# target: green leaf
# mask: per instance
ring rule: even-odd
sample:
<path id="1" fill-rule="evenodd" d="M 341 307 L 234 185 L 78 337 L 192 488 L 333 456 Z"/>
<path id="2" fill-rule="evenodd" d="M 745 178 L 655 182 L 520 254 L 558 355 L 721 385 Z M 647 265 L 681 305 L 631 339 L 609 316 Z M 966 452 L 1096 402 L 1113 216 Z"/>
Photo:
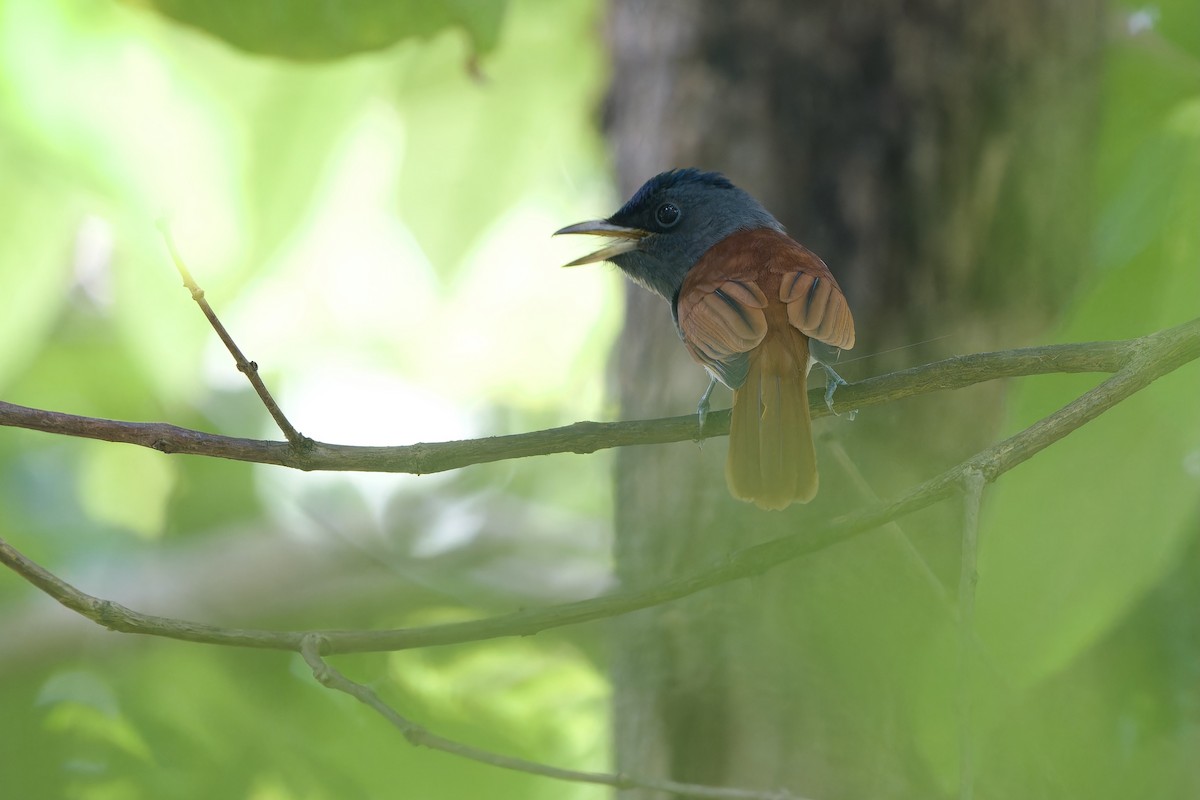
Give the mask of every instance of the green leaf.
<path id="1" fill-rule="evenodd" d="M 121 0 L 130 5 L 148 7 L 181 24 L 194 27 L 247 52 L 302 61 L 323 61 L 386 48 L 410 38 L 429 38 L 449 28 L 459 28 L 466 32 L 475 53 L 488 52 L 496 46 L 506 7 L 506 0 L 454 0 L 448 3 L 431 0 L 345 0 L 335 4 L 322 0 Z"/>
<path id="2" fill-rule="evenodd" d="M 23 179 L 28 166 L 19 156 L 0 147 L 0 169 L 9 179 L 0 182 L 0 213 L 5 221 L 5 234 L 0 265 L 0 286 L 4 287 L 4 313 L 0 315 L 0 387 L 4 386 L 25 367 L 51 332 L 54 323 L 62 308 L 71 277 L 71 238 L 81 213 L 71 203 L 70 192 L 61 186 Z"/>
<path id="3" fill-rule="evenodd" d="M 1184 523 L 1194 511 L 1198 480 L 1186 466 L 1200 448 L 1200 372 L 1193 363 L 1167 376 L 1056 445 L 1001 481 L 990 498 L 981 556 L 979 628 L 1016 684 L 1039 680 L 1060 667 L 1100 636 L 1162 573 L 1190 532 Z M 1175 155 L 1172 175 L 1154 175 L 1153 213 L 1128 216 L 1141 238 L 1136 257 L 1104 273 L 1072 311 L 1060 335 L 1065 341 L 1133 336 L 1194 318 L 1200 293 L 1200 191 L 1194 177 L 1200 173 L 1200 100 L 1183 104 L 1165 119 L 1158 147 Z M 1012 395 L 1013 420 L 1023 426 L 1061 406 L 1098 381 L 1096 377 L 1026 381 Z M 1141 201 L 1147 177 L 1135 168 L 1111 207 L 1129 208 Z M 1103 243 L 1110 234 L 1101 227 L 1096 237 Z"/>

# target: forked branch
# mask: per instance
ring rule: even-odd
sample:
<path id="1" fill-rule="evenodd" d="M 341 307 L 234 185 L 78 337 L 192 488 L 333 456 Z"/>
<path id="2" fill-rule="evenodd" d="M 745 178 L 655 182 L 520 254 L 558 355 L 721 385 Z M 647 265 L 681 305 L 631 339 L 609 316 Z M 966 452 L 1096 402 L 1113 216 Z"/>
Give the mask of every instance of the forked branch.
<path id="1" fill-rule="evenodd" d="M 698 439 L 694 414 L 668 418 L 619 422 L 584 422 L 540 431 L 470 440 L 388 446 L 350 446 L 305 439 L 302 448 L 287 442 L 246 439 L 192 430 L 165 423 L 133 422 L 94 418 L 26 407 L 0 401 L 0 425 L 148 447 L 164 453 L 196 455 L 291 467 L 307 471 L 350 471 L 428 474 L 503 460 L 567 452 L 583 454 L 614 447 L 668 443 Z M 960 388 L 996 379 L 1052 373 L 1117 372 L 1157 337 L 1170 336 L 1191 342 L 1200 337 L 1200 320 L 1141 339 L 1046 346 L 960 356 L 860 381 L 838 389 L 833 407 L 838 413 L 878 405 L 939 390 Z M 728 410 L 710 412 L 702 435 L 706 438 L 728 434 Z M 830 414 L 820 388 L 809 393 L 810 409 L 814 418 Z"/>
<path id="2" fill-rule="evenodd" d="M 849 539 L 958 492 L 965 493 L 965 547 L 960 592 L 962 690 L 960 713 L 962 783 L 959 797 L 972 796 L 968 665 L 978 508 L 984 486 L 1159 378 L 1200 356 L 1200 319 L 1183 325 L 1133 340 L 1056 346 L 963 356 L 848 385 L 837 393 L 836 411 L 861 408 L 940 389 L 957 388 L 996 378 L 1057 372 L 1112 372 L 1112 376 L 1051 415 L 896 498 L 839 516 L 823 525 L 735 551 L 703 571 L 650 587 L 629 589 L 593 599 L 459 623 L 380 631 L 282 631 L 235 629 L 145 614 L 81 591 L 0 540 L 0 561 L 61 604 L 111 630 L 221 645 L 292 650 L 301 654 L 322 684 L 354 696 L 388 720 L 410 742 L 495 766 L 563 780 L 721 799 L 782 800 L 788 793 L 694 785 L 564 769 L 497 754 L 440 737 L 399 714 L 372 690 L 345 677 L 324 660 L 324 654 L 392 650 L 528 635 L 552 628 L 614 616 L 668 602 L 767 570 Z M 608 447 L 681 441 L 697 437 L 694 416 L 620 423 L 582 423 L 546 431 L 469 441 L 387 447 L 351 447 L 310 441 L 292 427 L 260 379 L 255 363 L 247 361 L 209 306 L 168 239 L 168 245 L 187 286 L 289 441 L 283 442 L 237 439 L 161 424 L 96 419 L 0 403 L 0 424 L 61 434 L 142 445 L 168 453 L 188 453 L 306 469 L 429 473 L 497 460 L 561 452 L 585 453 Z M 728 412 L 710 414 L 702 437 L 721 435 L 728 432 Z M 809 395 L 814 417 L 828 413 L 821 391 Z"/>
<path id="3" fill-rule="evenodd" d="M 58 578 L 0 540 L 0 561 L 67 607 L 112 630 L 214 644 L 298 651 L 306 634 L 320 634 L 329 653 L 387 651 L 534 634 L 547 629 L 611 617 L 678 599 L 712 587 L 766 571 L 784 563 L 822 550 L 957 493 L 977 474 L 989 483 L 1167 373 L 1200 357 L 1200 324 L 1199 320 L 1122 344 L 1127 353 L 1124 366 L 1099 385 L 1035 424 L 898 496 L 837 517 L 820 526 L 809 525 L 802 531 L 735 551 L 705 570 L 651 587 L 639 587 L 583 601 L 521 611 L 482 619 L 423 627 L 376 631 L 316 631 L 304 632 L 234 629 L 144 614 L 85 593 Z"/>

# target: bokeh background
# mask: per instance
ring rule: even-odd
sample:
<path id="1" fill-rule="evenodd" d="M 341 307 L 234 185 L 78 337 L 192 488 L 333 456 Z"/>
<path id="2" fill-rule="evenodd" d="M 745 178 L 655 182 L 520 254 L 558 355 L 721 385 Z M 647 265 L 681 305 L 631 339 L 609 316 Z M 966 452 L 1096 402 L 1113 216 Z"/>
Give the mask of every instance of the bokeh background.
<path id="1" fill-rule="evenodd" d="M 32 407 L 278 439 L 278 433 L 172 270 L 155 222 L 164 218 L 207 296 L 302 433 L 334 443 L 397 444 L 513 433 L 577 421 L 686 413 L 706 381 L 677 347 L 662 302 L 630 293 L 610 267 L 558 270 L 587 245 L 549 238 L 561 225 L 606 214 L 652 172 L 689 164 L 724 170 L 756 193 L 832 265 L 855 307 L 861 345 L 840 368 L 850 380 L 958 352 L 1138 335 L 1195 317 L 1200 307 L 1200 11 L 1180 0 L 1145 7 L 1091 2 L 1054 16 L 1034 3 L 946 4 L 855 14 L 828 3 L 675 4 L 588 0 L 313 4 L 0 0 L 0 398 Z M 724 504 L 721 443 L 524 459 L 427 477 L 310 474 L 0 429 L 0 536 L 84 590 L 148 612 L 246 628 L 393 627 L 456 620 L 591 596 L 710 564 L 729 549 L 895 492 L 1048 413 L 1097 382 L 1097 376 L 1053 376 L 915 400 L 822 426 L 823 495 L 815 506 L 770 518 Z M 818 798 L 954 796 L 964 735 L 956 721 L 957 507 L 946 507 L 760 579 L 611 625 L 594 624 L 517 640 L 337 659 L 336 665 L 442 736 L 562 766 L 794 791 Z M 1002 479 L 988 494 L 982 535 L 973 731 L 980 796 L 1194 797 L 1199 790 L 1200 704 L 1200 373 L 1191 364 Z M 500 771 L 411 747 L 368 710 L 315 684 L 297 656 L 122 637 L 81 621 L 12 575 L 0 575 L 0 772 L 5 796 L 37 798 L 602 798 L 608 791 Z"/>

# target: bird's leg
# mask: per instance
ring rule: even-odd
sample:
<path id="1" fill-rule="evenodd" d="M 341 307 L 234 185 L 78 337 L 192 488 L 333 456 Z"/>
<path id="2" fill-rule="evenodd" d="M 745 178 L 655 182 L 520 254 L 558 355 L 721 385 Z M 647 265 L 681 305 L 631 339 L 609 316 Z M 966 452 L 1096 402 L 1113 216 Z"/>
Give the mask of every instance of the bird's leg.
<path id="1" fill-rule="evenodd" d="M 710 375 L 710 381 L 707 387 L 703 393 L 697 405 L 698 429 L 698 438 L 702 440 L 705 424 L 710 408 L 710 397 L 714 389 L 717 382 L 717 378 Z"/>
<path id="2" fill-rule="evenodd" d="M 828 410 L 836 416 L 841 416 L 834 408 L 833 401 L 834 395 L 838 387 L 848 385 L 848 382 L 843 379 L 830 365 L 822 361 L 816 361 L 826 373 L 826 383 L 825 400 Z M 846 415 L 849 420 L 854 420 L 858 411 L 857 409 L 851 409 Z"/>

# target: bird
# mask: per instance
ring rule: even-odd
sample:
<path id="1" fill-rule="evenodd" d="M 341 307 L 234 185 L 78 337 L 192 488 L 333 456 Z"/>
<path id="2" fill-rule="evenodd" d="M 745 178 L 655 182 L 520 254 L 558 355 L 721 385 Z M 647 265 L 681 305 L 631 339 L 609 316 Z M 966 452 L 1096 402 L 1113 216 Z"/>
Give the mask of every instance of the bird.
<path id="1" fill-rule="evenodd" d="M 711 379 L 698 407 L 702 431 L 712 389 L 718 381 L 734 391 L 725 474 L 731 495 L 766 510 L 779 510 L 814 499 L 819 482 L 807 395 L 807 376 L 815 360 L 811 354 L 810 338 L 842 350 L 854 347 L 854 322 L 846 298 L 829 268 L 817 255 L 793 239 L 760 202 L 720 173 L 684 167 L 663 172 L 647 180 L 618 211 L 608 218 L 577 223 L 556 231 L 554 235 L 583 234 L 611 239 L 607 245 L 564 266 L 610 261 L 634 282 L 668 300 L 676 330 L 691 357 L 706 369 Z M 836 386 L 830 382 L 827 403 Z M 830 369 L 830 381 L 841 381 Z"/>

